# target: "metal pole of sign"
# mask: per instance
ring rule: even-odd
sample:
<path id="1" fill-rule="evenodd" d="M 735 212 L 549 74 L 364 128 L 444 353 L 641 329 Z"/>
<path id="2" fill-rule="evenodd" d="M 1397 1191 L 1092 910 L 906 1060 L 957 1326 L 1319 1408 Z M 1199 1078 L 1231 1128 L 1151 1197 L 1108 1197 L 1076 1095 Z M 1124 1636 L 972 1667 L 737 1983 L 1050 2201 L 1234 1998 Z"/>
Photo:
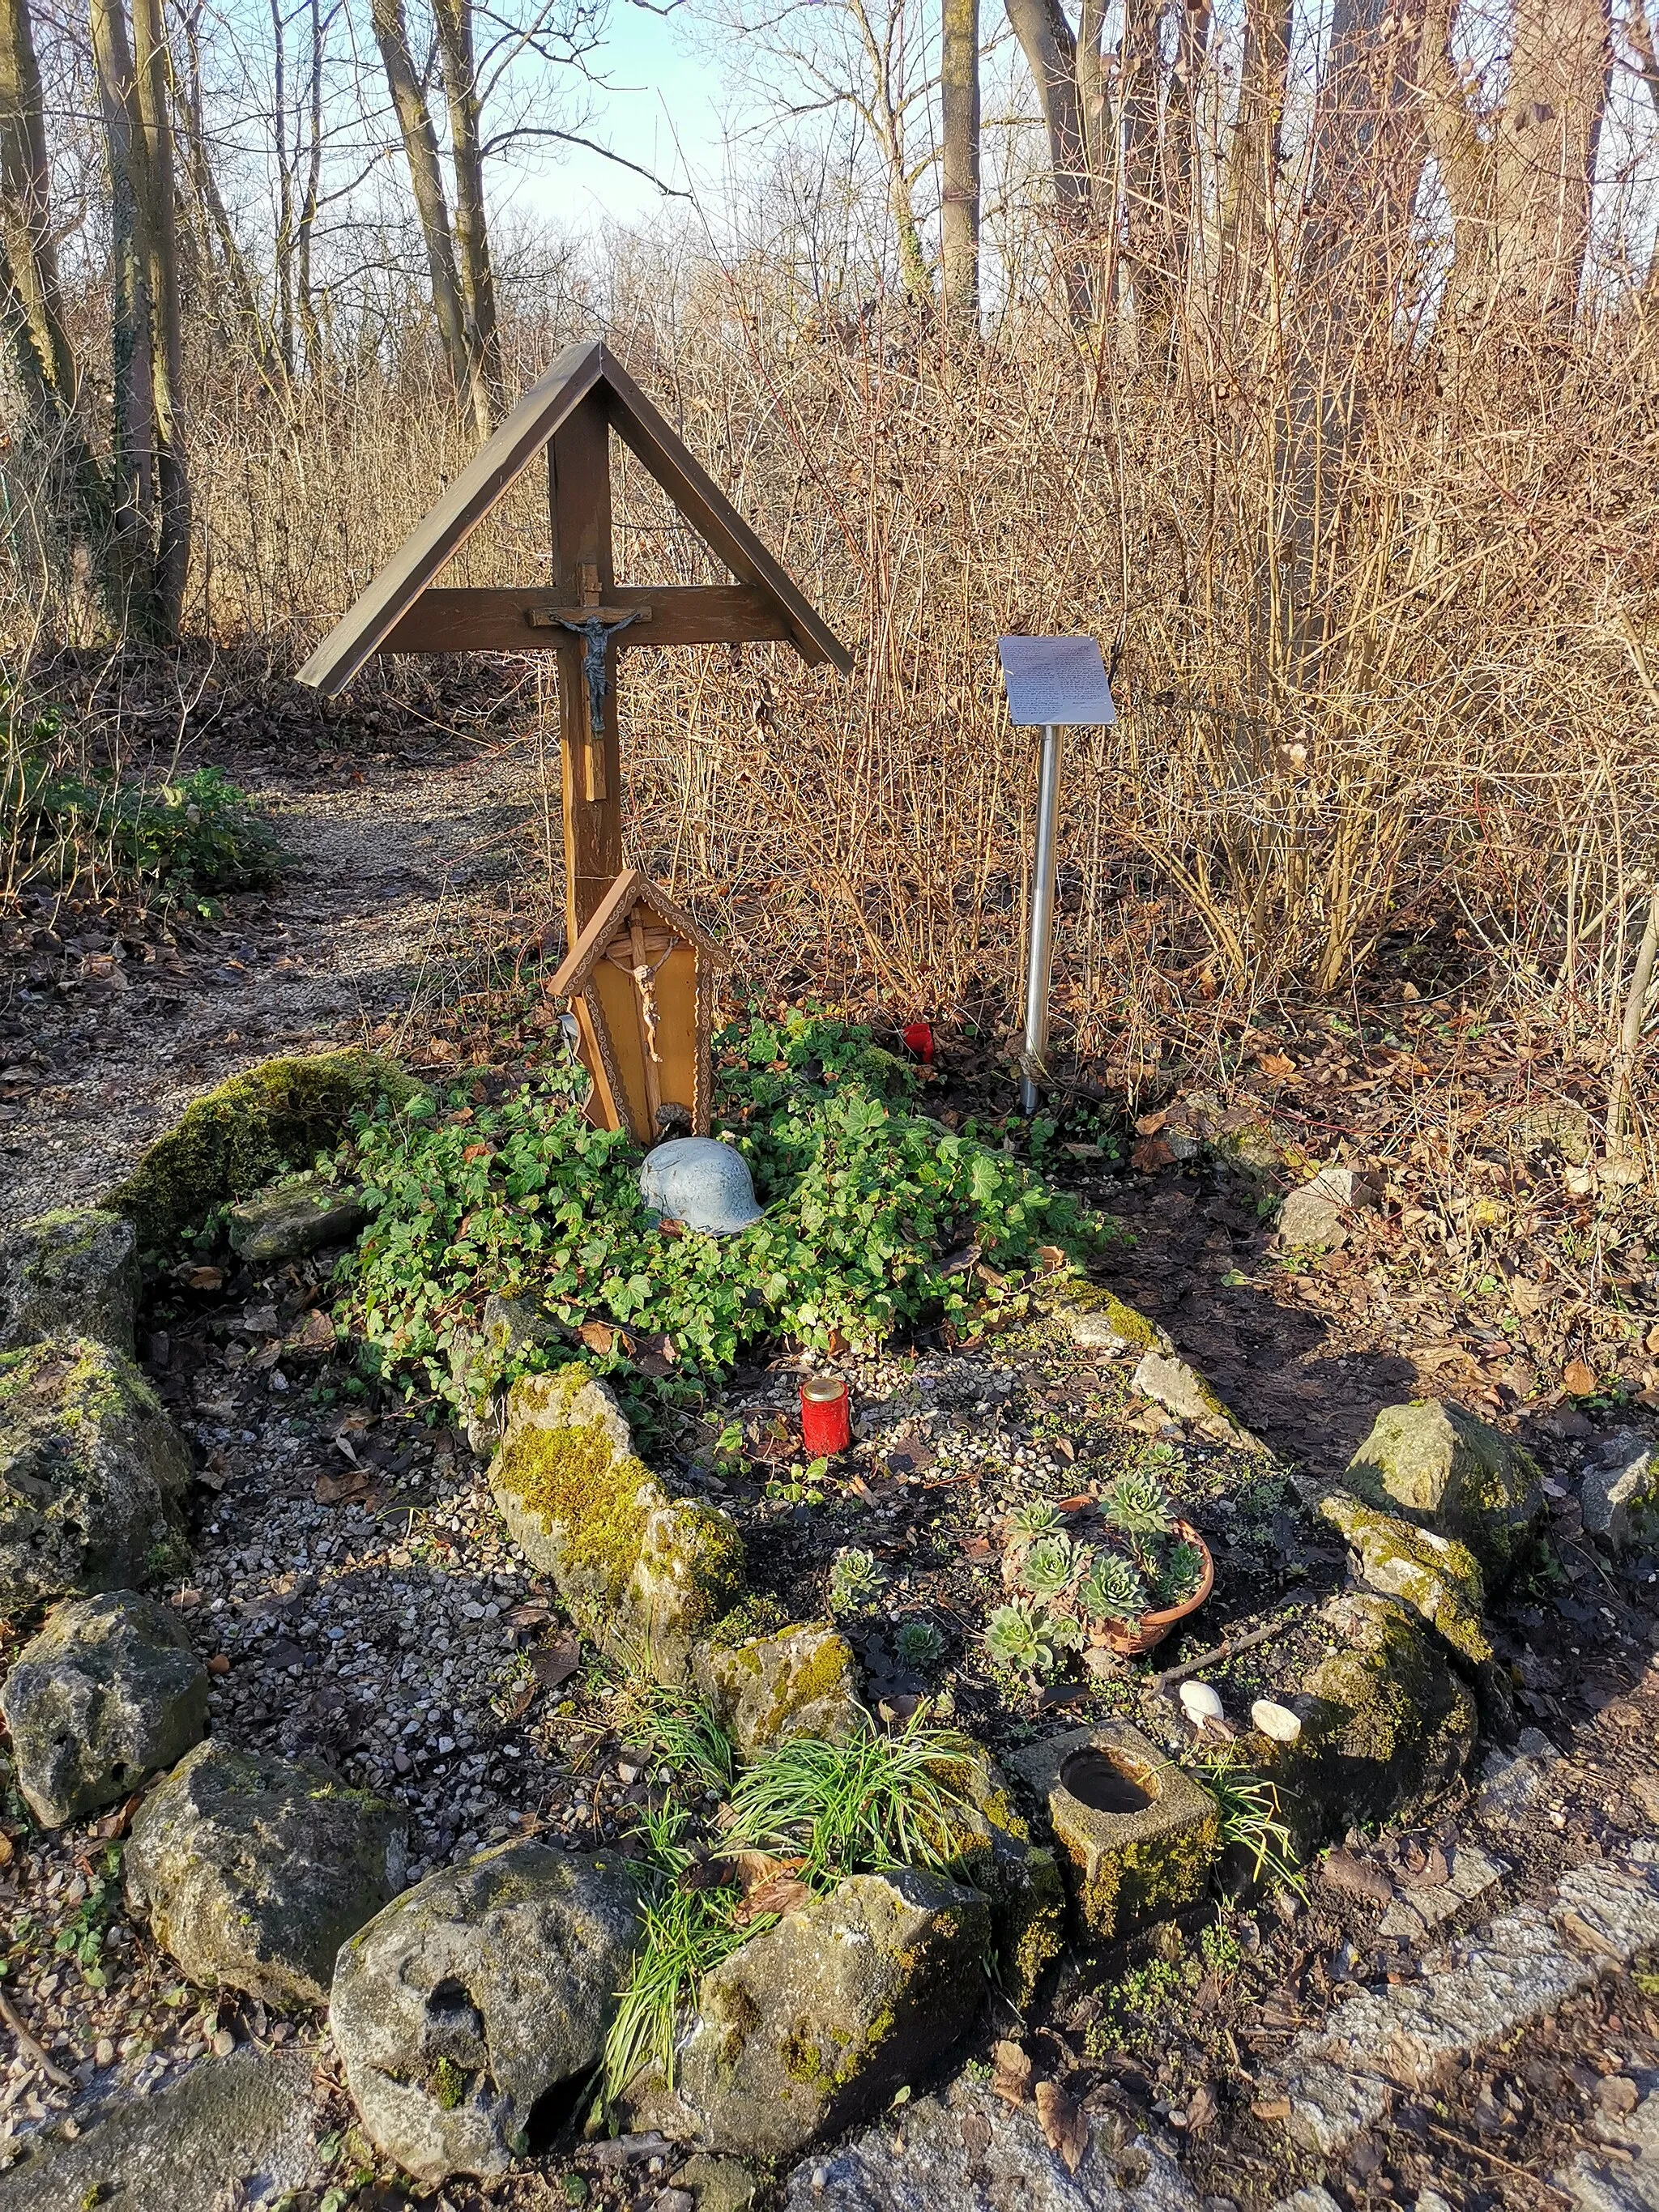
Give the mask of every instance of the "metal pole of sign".
<path id="1" fill-rule="evenodd" d="M 1059 806 L 1060 746 L 1058 728 L 1045 723 L 1042 731 L 1025 998 L 1024 1060 L 1021 1082 L 1021 1110 L 1028 1116 L 1036 1113 L 1039 1101 L 1036 1072 L 1044 1066 L 1048 1048 L 1049 997 L 1056 881 L 1055 842 Z"/>

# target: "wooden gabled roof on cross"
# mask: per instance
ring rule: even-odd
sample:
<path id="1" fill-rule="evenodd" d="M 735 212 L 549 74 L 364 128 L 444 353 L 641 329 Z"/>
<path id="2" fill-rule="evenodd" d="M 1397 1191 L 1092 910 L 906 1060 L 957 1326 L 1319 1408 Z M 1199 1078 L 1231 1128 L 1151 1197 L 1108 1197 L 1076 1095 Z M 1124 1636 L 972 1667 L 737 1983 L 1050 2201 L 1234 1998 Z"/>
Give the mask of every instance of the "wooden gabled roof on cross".
<path id="1" fill-rule="evenodd" d="M 853 656 L 601 341 L 572 344 L 524 397 L 297 672 L 298 680 L 330 696 L 339 691 L 376 652 L 532 650 L 555 643 L 533 617 L 550 599 L 547 588 L 434 589 L 433 579 L 525 471 L 583 406 L 596 410 L 642 463 L 738 581 L 735 586 L 619 587 L 602 577 L 609 595 L 625 607 L 649 602 L 652 619 L 629 642 L 677 645 L 769 638 L 793 643 L 809 665 L 831 664 L 845 677 Z"/>
<path id="2" fill-rule="evenodd" d="M 521 399 L 298 672 L 298 680 L 330 696 L 340 690 L 376 653 L 553 651 L 559 670 L 568 940 L 572 945 L 619 875 L 623 860 L 614 653 L 631 647 L 774 641 L 792 644 L 807 663 L 850 673 L 853 656 L 601 341 L 573 343 Z M 612 430 L 630 448 L 736 580 L 727 585 L 619 586 L 613 572 L 609 444 Z M 552 562 L 550 585 L 501 588 L 444 588 L 433 580 L 544 448 L 548 452 Z"/>

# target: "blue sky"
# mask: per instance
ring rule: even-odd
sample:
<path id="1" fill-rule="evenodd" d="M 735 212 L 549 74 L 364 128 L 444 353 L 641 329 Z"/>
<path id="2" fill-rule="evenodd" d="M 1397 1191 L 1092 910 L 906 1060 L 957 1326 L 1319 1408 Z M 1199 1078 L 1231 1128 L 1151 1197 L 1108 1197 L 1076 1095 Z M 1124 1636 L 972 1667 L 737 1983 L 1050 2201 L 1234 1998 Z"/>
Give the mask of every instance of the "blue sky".
<path id="1" fill-rule="evenodd" d="M 603 58 L 603 74 L 609 88 L 593 92 L 591 137 L 676 185 L 711 181 L 718 167 L 722 131 L 723 79 L 676 21 L 619 0 L 611 12 Z M 564 149 L 556 167 L 523 184 L 517 197 L 567 228 L 587 228 L 605 216 L 627 224 L 647 217 L 669 204 L 648 181 L 596 155 L 573 147 Z"/>

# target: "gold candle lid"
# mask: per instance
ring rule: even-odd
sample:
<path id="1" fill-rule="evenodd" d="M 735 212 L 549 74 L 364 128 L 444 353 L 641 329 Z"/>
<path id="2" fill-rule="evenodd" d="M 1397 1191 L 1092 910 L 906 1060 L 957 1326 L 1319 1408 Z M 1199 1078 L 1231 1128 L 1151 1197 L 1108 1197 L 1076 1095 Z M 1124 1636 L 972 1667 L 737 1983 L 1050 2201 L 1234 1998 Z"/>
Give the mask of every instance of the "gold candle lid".
<path id="1" fill-rule="evenodd" d="M 802 1384 L 802 1395 L 812 1402 L 827 1403 L 835 1401 L 847 1395 L 847 1386 L 845 1379 L 838 1376 L 823 1375 L 809 1376 Z"/>

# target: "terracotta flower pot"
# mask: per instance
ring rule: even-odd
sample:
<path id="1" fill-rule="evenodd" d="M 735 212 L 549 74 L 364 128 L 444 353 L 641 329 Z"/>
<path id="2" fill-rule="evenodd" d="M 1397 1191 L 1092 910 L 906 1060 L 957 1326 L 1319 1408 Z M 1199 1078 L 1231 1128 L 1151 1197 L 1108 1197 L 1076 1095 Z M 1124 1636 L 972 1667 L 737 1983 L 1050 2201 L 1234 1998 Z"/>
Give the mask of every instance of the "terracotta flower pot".
<path id="1" fill-rule="evenodd" d="M 1144 1614 L 1133 1631 L 1117 1624 L 1105 1623 L 1103 1632 L 1109 1649 L 1122 1656 L 1136 1656 L 1150 1650 L 1164 1640 L 1173 1629 L 1200 1608 L 1211 1595 L 1213 1584 L 1213 1562 L 1209 1548 L 1196 1529 L 1184 1521 L 1176 1521 L 1174 1527 L 1180 1536 L 1199 1548 L 1203 1564 L 1201 1580 L 1195 1594 L 1179 1606 Z"/>

